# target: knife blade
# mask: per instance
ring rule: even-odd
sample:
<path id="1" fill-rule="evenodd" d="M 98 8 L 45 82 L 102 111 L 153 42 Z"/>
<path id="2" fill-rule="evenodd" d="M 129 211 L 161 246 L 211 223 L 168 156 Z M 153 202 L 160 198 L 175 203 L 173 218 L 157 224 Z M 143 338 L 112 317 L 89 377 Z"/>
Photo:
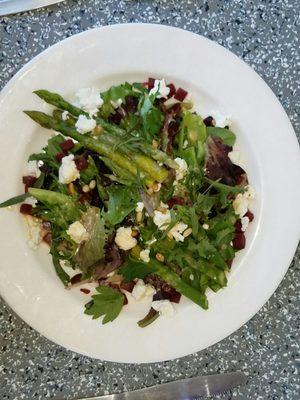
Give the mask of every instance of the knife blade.
<path id="1" fill-rule="evenodd" d="M 0 16 L 2 16 L 26 11 L 43 7 L 56 3 L 58 3 L 63 1 L 65 0 L 0 0 Z"/>
<path id="2" fill-rule="evenodd" d="M 91 397 L 77 400 L 196 400 L 201 398 L 199 397 L 211 397 L 225 392 L 233 388 L 246 382 L 246 375 L 242 372 L 230 372 L 232 373 L 227 373 L 212 375 L 202 376 L 166 383 L 130 392 L 108 395 L 97 397 Z"/>

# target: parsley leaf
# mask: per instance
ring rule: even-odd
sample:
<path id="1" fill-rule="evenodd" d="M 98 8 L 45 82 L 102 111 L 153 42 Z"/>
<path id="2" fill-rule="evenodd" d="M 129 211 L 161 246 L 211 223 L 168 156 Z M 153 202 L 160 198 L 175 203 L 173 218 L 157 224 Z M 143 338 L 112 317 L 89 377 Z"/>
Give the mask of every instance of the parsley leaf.
<path id="1" fill-rule="evenodd" d="M 93 320 L 103 316 L 102 325 L 112 321 L 117 318 L 121 311 L 124 304 L 124 295 L 116 290 L 106 286 L 100 286 L 96 288 L 96 289 L 99 294 L 93 295 L 91 301 L 85 305 L 85 314 L 93 316 Z"/>

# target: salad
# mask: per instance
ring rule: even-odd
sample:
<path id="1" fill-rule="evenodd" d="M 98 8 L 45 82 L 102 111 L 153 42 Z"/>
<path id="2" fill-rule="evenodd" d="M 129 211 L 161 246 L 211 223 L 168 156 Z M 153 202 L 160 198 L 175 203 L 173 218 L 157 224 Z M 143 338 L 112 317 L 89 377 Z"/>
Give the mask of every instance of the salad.
<path id="1" fill-rule="evenodd" d="M 227 286 L 227 277 L 236 253 L 246 246 L 245 230 L 254 217 L 248 207 L 255 194 L 248 182 L 246 173 L 239 163 L 239 153 L 232 150 L 236 137 L 230 128 L 228 118 L 216 113 L 203 119 L 194 109 L 186 91 L 160 79 L 149 78 L 146 83 L 125 83 L 101 92 L 94 88 L 78 89 L 75 102 L 69 102 L 58 94 L 43 90 L 33 92 L 42 100 L 54 107 L 51 115 L 37 111 L 25 111 L 28 117 L 43 127 L 52 130 L 52 135 L 41 152 L 29 155 L 27 176 L 23 176 L 24 193 L 2 203 L 0 207 L 6 207 L 21 203 L 20 210 L 28 224 L 31 246 L 35 247 L 43 241 L 49 246 L 56 274 L 66 288 L 78 286 L 83 294 L 90 297 L 85 306 L 85 313 L 95 318 L 102 317 L 102 323 L 113 321 L 132 297 L 137 301 L 152 296 L 151 308 L 138 325 L 144 328 L 161 316 L 174 314 L 173 303 L 178 303 L 183 295 L 204 309 L 208 309 L 207 290 L 217 291 Z"/>

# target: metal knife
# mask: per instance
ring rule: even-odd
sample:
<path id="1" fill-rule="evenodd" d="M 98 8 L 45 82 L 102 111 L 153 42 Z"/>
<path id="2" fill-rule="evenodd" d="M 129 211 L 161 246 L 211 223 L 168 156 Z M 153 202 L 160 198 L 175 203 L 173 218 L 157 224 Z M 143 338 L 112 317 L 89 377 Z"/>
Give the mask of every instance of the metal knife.
<path id="1" fill-rule="evenodd" d="M 196 400 L 202 397 L 209 397 L 221 394 L 233 388 L 246 382 L 247 378 L 243 372 L 233 372 L 231 373 L 227 373 L 195 377 L 154 386 L 130 392 L 108 395 L 97 397 L 83 398 L 77 400 Z"/>
<path id="2" fill-rule="evenodd" d="M 0 16 L 2 16 L 20 12 L 26 11 L 43 7 L 56 3 L 64 1 L 65 0 L 0 0 Z"/>

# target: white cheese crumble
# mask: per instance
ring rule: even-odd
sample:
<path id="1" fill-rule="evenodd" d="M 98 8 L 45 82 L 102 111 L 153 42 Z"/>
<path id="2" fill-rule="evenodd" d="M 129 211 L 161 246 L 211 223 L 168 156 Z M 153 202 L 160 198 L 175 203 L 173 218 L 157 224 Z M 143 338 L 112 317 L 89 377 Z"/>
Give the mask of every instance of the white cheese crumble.
<path id="1" fill-rule="evenodd" d="M 241 229 L 244 233 L 248 227 L 250 221 L 248 217 L 246 216 L 245 216 L 241 218 Z"/>
<path id="2" fill-rule="evenodd" d="M 236 165 L 240 165 L 241 160 L 241 156 L 239 151 L 234 150 L 230 152 L 229 151 L 228 156 L 232 163 Z"/>
<path id="3" fill-rule="evenodd" d="M 115 109 L 119 108 L 122 104 L 122 99 L 120 98 L 115 101 L 111 100 L 110 102 L 114 109 Z"/>
<path id="4" fill-rule="evenodd" d="M 34 197 L 30 196 L 31 197 L 26 198 L 24 202 L 26 204 L 32 205 L 32 207 L 36 207 L 37 202 L 38 202 Z"/>
<path id="5" fill-rule="evenodd" d="M 28 234 L 28 239 L 27 243 L 31 249 L 36 249 L 41 242 L 42 241 L 42 237 L 41 224 L 39 219 L 35 217 L 29 216 L 31 215 L 26 215 L 25 218 Z"/>
<path id="6" fill-rule="evenodd" d="M 183 145 L 183 149 L 186 149 L 188 146 L 188 140 L 184 140 Z"/>
<path id="7" fill-rule="evenodd" d="M 218 111 L 212 111 L 211 115 L 215 121 L 215 126 L 217 127 L 224 128 L 231 125 L 231 115 L 224 115 L 222 114 Z"/>
<path id="8" fill-rule="evenodd" d="M 103 105 L 103 100 L 101 97 L 100 92 L 98 89 L 92 88 L 80 88 L 76 93 L 76 95 L 78 102 L 79 107 L 81 108 L 92 116 L 97 113 L 99 108 Z"/>
<path id="9" fill-rule="evenodd" d="M 125 251 L 130 249 L 136 246 L 137 242 L 137 240 L 133 237 L 132 236 L 132 228 L 130 227 L 119 227 L 116 232 L 115 242 L 118 246 L 120 248 Z"/>
<path id="10" fill-rule="evenodd" d="M 168 205 L 161 202 L 160 204 L 160 208 L 163 209 L 165 209 L 165 211 L 163 211 L 155 210 L 154 213 L 153 221 L 156 226 L 161 230 L 166 230 L 171 221 L 171 216 L 169 208 L 168 210 Z"/>
<path id="11" fill-rule="evenodd" d="M 75 125 L 76 128 L 79 133 L 86 133 L 92 131 L 96 126 L 96 121 L 93 119 L 89 118 L 84 115 L 79 115 L 78 119 Z"/>
<path id="12" fill-rule="evenodd" d="M 156 291 L 153 286 L 149 285 L 150 284 L 145 284 L 143 280 L 139 279 L 135 285 L 133 289 L 131 294 L 136 301 L 139 301 L 146 297 L 149 297 L 156 293 Z"/>
<path id="13" fill-rule="evenodd" d="M 150 255 L 149 257 L 150 251 L 149 249 L 145 249 L 141 251 L 139 256 L 142 261 L 148 263 L 150 260 Z"/>
<path id="14" fill-rule="evenodd" d="M 61 116 L 63 121 L 66 121 L 68 118 L 69 112 L 67 111 L 63 111 L 62 115 Z"/>
<path id="15" fill-rule="evenodd" d="M 138 212 L 142 212 L 144 208 L 144 203 L 142 202 L 137 202 L 136 208 L 135 211 Z"/>
<path id="16" fill-rule="evenodd" d="M 154 87 L 150 90 L 149 95 L 156 94 L 156 98 L 167 98 L 170 92 L 170 88 L 168 87 L 167 86 L 164 79 L 160 80 L 155 80 L 154 85 Z"/>
<path id="17" fill-rule="evenodd" d="M 208 230 L 209 229 L 209 225 L 205 223 L 202 225 L 203 229 Z"/>
<path id="18" fill-rule="evenodd" d="M 175 313 L 175 310 L 172 304 L 169 300 L 156 300 L 158 301 L 153 301 L 151 305 L 153 309 L 159 312 L 159 315 L 168 317 L 172 317 Z"/>
<path id="19" fill-rule="evenodd" d="M 68 184 L 74 181 L 80 177 L 80 174 L 78 170 L 74 161 L 74 156 L 75 155 L 71 154 L 62 158 L 61 165 L 59 169 L 59 182 L 63 184 Z"/>
<path id="20" fill-rule="evenodd" d="M 27 171 L 28 175 L 33 176 L 37 178 L 40 176 L 41 172 L 39 168 L 37 167 L 39 166 L 38 161 L 34 160 L 30 161 L 28 161 L 27 166 Z"/>
<path id="21" fill-rule="evenodd" d="M 168 235 L 172 236 L 177 242 L 183 242 L 185 238 L 182 234 L 188 227 L 189 226 L 182 222 L 179 222 L 173 226 L 168 233 Z"/>
<path id="22" fill-rule="evenodd" d="M 88 240 L 89 236 L 89 235 L 82 223 L 78 221 L 76 221 L 70 225 L 67 231 L 67 234 L 78 244 L 82 243 L 84 241 Z"/>
<path id="23" fill-rule="evenodd" d="M 178 169 L 175 170 L 176 174 L 176 181 L 182 180 L 185 176 L 187 174 L 188 168 L 186 161 L 183 159 L 178 157 L 174 160 L 178 166 Z"/>
<path id="24" fill-rule="evenodd" d="M 244 193 L 239 193 L 236 197 L 233 202 L 233 207 L 235 211 L 235 214 L 239 215 L 241 219 L 244 216 L 248 210 L 250 201 L 255 198 L 255 193 L 253 188 L 249 185 L 244 189 L 246 189 Z"/>

